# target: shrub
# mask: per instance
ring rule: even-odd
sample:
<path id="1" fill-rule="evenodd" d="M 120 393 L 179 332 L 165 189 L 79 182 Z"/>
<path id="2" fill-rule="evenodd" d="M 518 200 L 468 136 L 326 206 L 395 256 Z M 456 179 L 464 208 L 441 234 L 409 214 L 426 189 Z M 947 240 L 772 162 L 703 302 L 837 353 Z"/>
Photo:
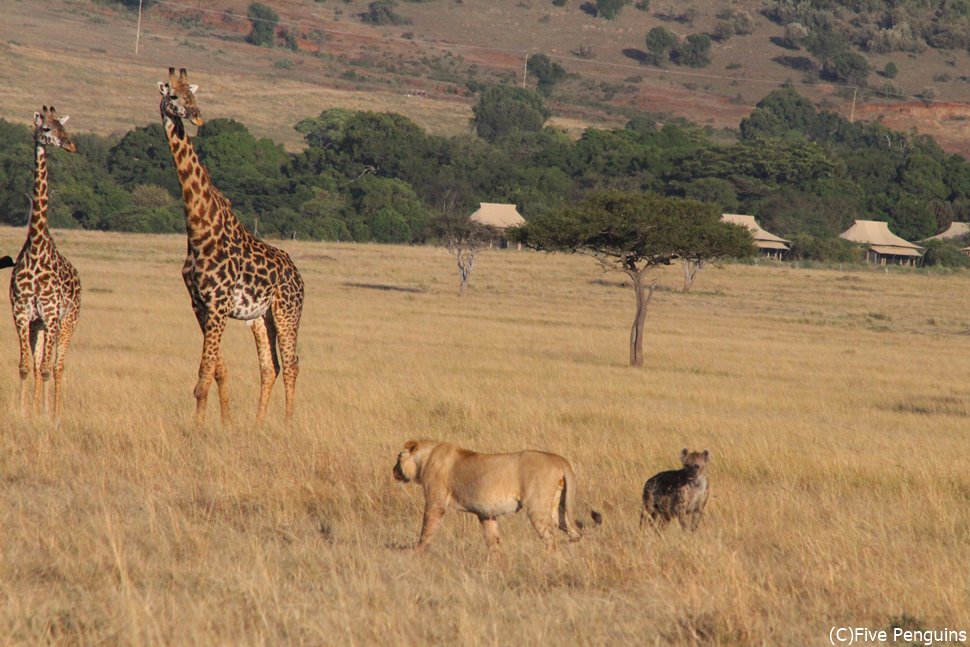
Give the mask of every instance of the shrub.
<path id="1" fill-rule="evenodd" d="M 249 5 L 247 12 L 247 16 L 251 23 L 251 30 L 245 39 L 248 43 L 259 46 L 272 46 L 274 39 L 276 26 L 279 20 L 278 14 L 270 7 L 260 3 L 254 2 Z"/>

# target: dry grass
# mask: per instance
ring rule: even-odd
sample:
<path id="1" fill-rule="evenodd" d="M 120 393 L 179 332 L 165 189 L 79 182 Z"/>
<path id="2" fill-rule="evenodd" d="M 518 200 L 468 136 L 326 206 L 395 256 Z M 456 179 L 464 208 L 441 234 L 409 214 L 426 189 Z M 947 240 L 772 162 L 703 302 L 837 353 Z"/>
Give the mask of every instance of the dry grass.
<path id="1" fill-rule="evenodd" d="M 178 274 L 185 242 L 178 236 L 136 236 L 57 231 L 58 246 L 78 266 L 85 289 L 80 327 L 69 355 L 63 428 L 18 421 L 16 342 L 9 320 L 0 327 L 0 506 L 3 530 L 0 534 L 0 644 L 557 644 L 823 644 L 831 624 L 885 628 L 904 614 L 929 628 L 970 627 L 967 580 L 970 486 L 967 457 L 970 397 L 964 357 L 970 322 L 969 275 L 801 270 L 771 264 L 706 270 L 691 296 L 675 293 L 678 271 L 665 274 L 648 316 L 648 369 L 639 372 L 624 366 L 632 297 L 619 282 L 582 257 L 487 252 L 478 261 L 467 296 L 457 298 L 457 274 L 444 250 L 286 242 L 308 283 L 296 420 L 290 431 L 281 426 L 282 387 L 275 389 L 268 428 L 252 429 L 258 381 L 254 343 L 242 324 L 232 324 L 225 341 L 238 426 L 222 430 L 211 402 L 209 431 L 195 434 L 190 427 L 200 337 Z M 421 492 L 393 483 L 390 468 L 399 445 L 412 436 L 440 437 L 484 451 L 542 447 L 569 457 L 581 478 L 582 496 L 606 513 L 605 527 L 548 555 L 522 515 L 503 519 L 504 555 L 488 561 L 475 519 L 452 513 L 425 557 L 401 549 L 415 542 L 420 523 Z M 640 488 L 651 473 L 673 467 L 680 447 L 711 448 L 713 500 L 696 536 L 672 528 L 663 538 L 637 532 Z M 0 228 L 2 251 L 15 252 L 24 231 Z"/>

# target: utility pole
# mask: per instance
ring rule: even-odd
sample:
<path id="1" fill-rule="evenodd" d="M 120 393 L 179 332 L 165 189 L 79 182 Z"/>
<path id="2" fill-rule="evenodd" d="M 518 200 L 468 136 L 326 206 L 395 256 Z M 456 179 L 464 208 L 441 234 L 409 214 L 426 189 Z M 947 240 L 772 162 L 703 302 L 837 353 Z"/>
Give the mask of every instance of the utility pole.
<path id="1" fill-rule="evenodd" d="M 136 56 L 138 55 L 140 35 L 140 29 L 142 14 L 142 1 L 144 0 L 139 0 L 139 5 L 138 18 L 136 32 L 135 55 Z"/>

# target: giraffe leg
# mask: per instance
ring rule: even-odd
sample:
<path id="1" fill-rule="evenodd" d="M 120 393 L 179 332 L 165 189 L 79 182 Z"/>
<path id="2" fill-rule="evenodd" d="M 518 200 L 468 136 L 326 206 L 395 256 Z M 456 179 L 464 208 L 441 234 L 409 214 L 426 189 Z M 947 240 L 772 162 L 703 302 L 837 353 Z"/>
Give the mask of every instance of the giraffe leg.
<path id="1" fill-rule="evenodd" d="M 46 332 L 43 343 L 43 353 L 40 359 L 40 376 L 42 380 L 39 406 L 44 413 L 50 410 L 48 406 L 49 384 L 52 374 L 56 351 L 59 342 L 60 332 L 59 307 L 57 303 L 52 300 L 41 304 L 42 315 L 46 325 Z M 38 408 L 37 395 L 37 387 L 35 383 L 35 399 L 34 406 L 36 412 Z"/>
<path id="2" fill-rule="evenodd" d="M 218 393 L 220 404 L 221 419 L 224 427 L 229 427 L 232 423 L 229 403 L 228 386 L 228 371 L 220 348 L 214 373 L 214 377 L 217 384 Z"/>
<path id="3" fill-rule="evenodd" d="M 42 380 L 42 393 L 41 406 L 42 412 L 47 413 L 51 411 L 48 400 L 52 390 L 49 388 L 56 356 L 57 348 L 59 344 L 60 334 L 60 323 L 55 319 L 48 326 L 44 340 L 42 358 L 40 372 Z M 35 410 L 37 405 L 35 401 Z"/>
<path id="4" fill-rule="evenodd" d="M 61 383 L 64 370 L 65 356 L 75 330 L 79 314 L 79 310 L 75 307 L 67 315 L 62 323 L 61 323 L 53 372 L 54 380 L 54 391 L 53 416 L 55 421 L 59 421 L 61 412 L 61 400 L 62 396 Z"/>
<path id="5" fill-rule="evenodd" d="M 21 413 L 24 418 L 28 418 L 30 414 L 29 392 L 27 386 L 27 379 L 31 372 L 31 350 L 33 346 L 34 336 L 26 307 L 16 303 L 13 308 L 15 325 L 18 333 L 20 352 L 19 370 L 21 387 L 20 392 Z"/>
<path id="6" fill-rule="evenodd" d="M 197 402 L 195 421 L 196 429 L 204 428 L 208 392 L 215 375 L 217 366 L 220 362 L 220 350 L 221 338 L 225 328 L 226 316 L 213 313 L 207 317 L 204 327 L 204 337 L 201 361 L 199 371 L 199 378 L 194 391 Z"/>
<path id="7" fill-rule="evenodd" d="M 260 377 L 261 389 L 258 404 L 256 419 L 257 425 L 261 425 L 265 417 L 269 399 L 275 380 L 280 369 L 276 356 L 275 347 L 276 336 L 275 327 L 271 320 L 267 321 L 272 315 L 268 314 L 253 320 L 250 323 L 255 338 L 260 368 Z"/>
<path id="8" fill-rule="evenodd" d="M 49 332 L 43 328 L 43 323 L 39 320 L 33 320 L 30 326 L 30 340 L 33 363 L 32 367 L 34 380 L 33 398 L 32 409 L 34 415 L 40 415 L 43 401 L 43 391 L 44 383 L 42 378 L 41 369 L 43 358 L 44 349 Z"/>
<path id="9" fill-rule="evenodd" d="M 273 318 L 276 325 L 277 337 L 282 362 L 282 369 L 285 391 L 285 423 L 290 424 L 292 417 L 294 406 L 296 380 L 299 372 L 297 349 L 297 338 L 300 312 L 284 313 L 284 316 L 279 316 L 274 308 Z"/>

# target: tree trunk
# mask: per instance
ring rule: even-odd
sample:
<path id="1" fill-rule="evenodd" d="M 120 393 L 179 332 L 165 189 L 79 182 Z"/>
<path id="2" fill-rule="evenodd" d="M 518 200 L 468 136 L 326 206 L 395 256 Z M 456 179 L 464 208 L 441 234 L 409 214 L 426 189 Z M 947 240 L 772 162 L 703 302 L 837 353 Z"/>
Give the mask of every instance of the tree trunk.
<path id="1" fill-rule="evenodd" d="M 656 281 L 652 282 L 648 293 L 644 296 L 644 277 L 647 268 L 636 271 L 627 271 L 633 281 L 637 304 L 636 313 L 631 331 L 630 344 L 630 366 L 639 368 L 643 366 L 643 332 L 648 306 L 656 286 Z"/>
<path id="2" fill-rule="evenodd" d="M 458 265 L 460 276 L 460 282 L 459 297 L 464 294 L 474 263 L 475 257 L 473 253 L 466 251 L 460 251 L 457 256 L 458 258 Z"/>
<path id="3" fill-rule="evenodd" d="M 684 276 L 684 281 L 682 291 L 684 293 L 689 293 L 691 289 L 696 273 L 704 266 L 704 259 L 696 260 L 683 258 Z"/>

